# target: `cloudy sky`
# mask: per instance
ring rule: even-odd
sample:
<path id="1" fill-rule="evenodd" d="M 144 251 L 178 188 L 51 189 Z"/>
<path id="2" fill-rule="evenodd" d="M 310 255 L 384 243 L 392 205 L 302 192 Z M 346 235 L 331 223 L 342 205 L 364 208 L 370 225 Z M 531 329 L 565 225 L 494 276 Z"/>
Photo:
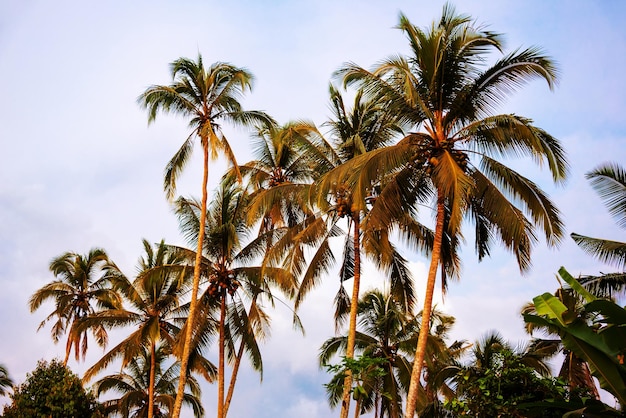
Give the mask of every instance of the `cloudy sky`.
<path id="1" fill-rule="evenodd" d="M 63 356 L 63 345 L 53 345 L 47 328 L 37 332 L 38 323 L 52 310 L 52 304 L 31 315 L 26 304 L 31 293 L 53 279 L 47 267 L 50 259 L 67 251 L 86 253 L 93 247 L 103 247 L 122 269 L 132 275 L 141 252 L 141 239 L 184 244 L 161 187 L 164 166 L 188 134 L 185 121 L 166 115 L 148 128 L 146 113 L 136 105 L 136 97 L 150 85 L 170 83 L 168 64 L 178 57 L 194 58 L 201 52 L 206 63 L 225 61 L 249 69 L 256 77 L 254 90 L 244 101 L 245 108 L 264 110 L 281 122 L 305 118 L 321 125 L 330 115 L 327 92 L 332 72 L 349 60 L 367 68 L 389 55 L 408 52 L 408 45 L 402 33 L 395 28 L 401 11 L 422 28 L 440 15 L 442 0 L 319 1 L 112 1 L 104 2 L 5 0 L 0 2 L 0 137 L 3 160 L 0 166 L 0 361 L 18 383 L 40 360 Z M 552 93 L 543 82 L 533 82 L 507 102 L 500 111 L 525 115 L 564 143 L 571 165 L 571 176 L 565 187 L 552 187 L 547 174 L 524 161 L 513 163 L 546 189 L 562 212 L 567 231 L 623 240 L 623 231 L 618 229 L 586 181 L 583 173 L 608 160 L 625 164 L 626 79 L 622 76 L 626 57 L 625 3 L 618 1 L 455 1 L 457 8 L 507 36 L 507 49 L 540 45 L 560 64 L 560 83 Z M 243 371 L 230 416 L 319 418 L 329 416 L 323 385 L 329 378 L 317 368 L 316 354 L 323 341 L 334 334 L 330 311 L 337 280 L 333 276 L 304 303 L 301 314 L 307 332 L 305 337 L 291 329 L 289 311 L 279 305 L 273 313 L 273 335 L 264 348 L 265 372 L 263 382 L 247 370 Z M 567 236 L 558 249 L 538 245 L 533 257 L 534 269 L 522 278 L 511 255 L 496 250 L 491 258 L 478 265 L 470 245 L 463 251 L 464 269 L 460 283 L 452 283 L 445 300 L 438 299 L 438 307 L 458 318 L 453 337 L 473 340 L 494 328 L 514 343 L 526 339 L 519 309 L 535 295 L 556 289 L 555 273 L 562 264 L 575 274 L 610 270 L 584 255 Z M 239 162 L 250 161 L 249 131 L 227 130 Z M 181 195 L 196 195 L 200 182 L 199 164 L 190 164 L 178 188 Z M 419 292 L 424 285 L 426 259 L 408 252 Z M 215 386 L 205 386 L 202 399 L 210 417 L 215 407 Z M 86 364 L 69 364 L 79 374 L 102 353 L 94 344 Z M 218 162 L 210 168 L 214 179 L 221 175 L 224 165 Z M 381 282 L 369 277 L 364 288 Z"/>

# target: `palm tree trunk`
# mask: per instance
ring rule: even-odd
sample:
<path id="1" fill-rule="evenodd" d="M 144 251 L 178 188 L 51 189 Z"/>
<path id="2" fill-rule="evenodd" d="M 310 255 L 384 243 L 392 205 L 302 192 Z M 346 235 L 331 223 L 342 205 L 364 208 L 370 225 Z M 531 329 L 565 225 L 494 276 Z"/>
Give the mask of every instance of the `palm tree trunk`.
<path id="1" fill-rule="evenodd" d="M 224 404 L 223 418 L 226 418 L 233 394 L 237 376 L 244 350 L 244 344 L 242 340 L 240 346 L 238 350 L 236 358 L 234 363 L 228 390 Z"/>
<path id="2" fill-rule="evenodd" d="M 66 351 L 64 360 L 63 365 L 66 367 L 69 360 L 70 352 L 71 354 L 72 340 L 73 337 L 70 331 L 70 335 L 68 337 L 66 345 Z"/>
<path id="3" fill-rule="evenodd" d="M 226 418 L 228 411 L 233 395 L 238 372 L 241 361 L 243 356 L 244 350 L 244 342 L 242 338 L 237 354 L 236 358 L 234 363 L 228 390 L 224 404 L 223 418 Z M 255 293 L 251 302 L 250 311 L 255 306 L 258 295 L 259 294 Z M 253 330 L 248 330 L 251 332 Z"/>
<path id="4" fill-rule="evenodd" d="M 429 332 L 432 309 L 433 298 L 437 272 L 440 262 L 441 249 L 444 226 L 445 214 L 445 208 L 443 196 L 439 193 L 437 205 L 437 209 L 435 233 L 428 276 L 427 280 L 424 304 L 422 312 L 421 324 L 412 371 L 409 389 L 407 397 L 405 417 L 410 418 L 414 417 L 417 403 L 417 397 L 420 385 L 421 375 L 425 354 L 427 340 Z"/>
<path id="5" fill-rule="evenodd" d="M 357 399 L 355 407 L 354 418 L 358 418 L 360 414 L 361 402 L 358 400 Z"/>
<path id="6" fill-rule="evenodd" d="M 356 330 L 356 324 L 360 282 L 360 226 L 359 213 L 353 213 L 354 229 L 354 235 L 353 239 L 354 247 L 354 280 L 350 308 L 350 317 L 348 337 L 346 351 L 346 358 L 350 359 L 354 358 L 354 350 Z M 352 384 L 352 374 L 351 370 L 347 370 L 344 380 L 340 418 L 347 418 L 349 413 L 350 403 L 350 392 Z"/>
<path id="7" fill-rule="evenodd" d="M 148 392 L 148 418 L 153 418 L 154 410 L 154 398 L 155 376 L 156 361 L 155 358 L 155 344 L 153 343 L 151 344 L 150 359 L 149 385 Z"/>
<path id="8" fill-rule="evenodd" d="M 225 330 L 226 300 L 227 292 L 223 289 L 219 290 L 223 293 L 221 300 L 220 311 L 219 336 L 219 354 L 218 377 L 218 401 L 217 418 L 224 418 L 224 386 L 225 378 L 224 374 L 225 370 Z"/>
<path id="9" fill-rule="evenodd" d="M 207 196 L 208 174 L 209 152 L 207 138 L 202 138 L 202 144 L 204 159 L 200 221 L 197 248 L 194 267 L 194 274 L 192 292 L 188 317 L 186 323 L 187 326 L 185 336 L 182 355 L 180 359 L 180 375 L 174 407 L 172 413 L 172 418 L 179 418 L 182 406 L 187 377 L 188 363 L 191 349 L 193 330 L 193 325 L 195 322 L 200 275 L 205 229 L 207 205 Z"/>

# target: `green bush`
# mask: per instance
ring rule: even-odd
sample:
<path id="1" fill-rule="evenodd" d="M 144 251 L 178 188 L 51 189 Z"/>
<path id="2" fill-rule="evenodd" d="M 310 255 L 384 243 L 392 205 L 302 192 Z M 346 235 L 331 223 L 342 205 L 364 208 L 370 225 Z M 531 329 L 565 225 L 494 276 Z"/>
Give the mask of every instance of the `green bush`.
<path id="1" fill-rule="evenodd" d="M 39 361 L 37 367 L 33 372 L 28 374 L 25 382 L 16 387 L 11 397 L 12 403 L 4 408 L 3 418 L 39 418 L 43 417 L 64 418 L 94 418 L 101 417 L 99 405 L 92 394 L 84 389 L 80 378 L 58 360 L 54 360 L 49 363 L 45 361 Z"/>

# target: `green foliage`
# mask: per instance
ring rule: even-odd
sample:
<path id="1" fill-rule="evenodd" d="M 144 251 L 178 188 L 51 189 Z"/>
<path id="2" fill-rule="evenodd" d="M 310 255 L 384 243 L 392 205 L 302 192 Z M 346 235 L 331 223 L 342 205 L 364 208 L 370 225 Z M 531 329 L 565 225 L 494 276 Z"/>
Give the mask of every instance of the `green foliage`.
<path id="1" fill-rule="evenodd" d="M 550 327 L 557 330 L 564 346 L 586 361 L 589 365 L 592 373 L 598 380 L 601 387 L 615 396 L 622 406 L 626 406 L 626 368 L 624 364 L 624 356 L 626 352 L 626 310 L 613 302 L 608 300 L 597 299 L 583 289 L 580 284 L 562 267 L 558 273 L 567 283 L 588 302 L 582 307 L 586 315 L 595 319 L 591 324 L 582 318 L 571 314 L 559 299 L 548 293 L 538 296 L 534 299 L 537 315 L 524 315 L 524 320 L 529 323 Z"/>
<path id="2" fill-rule="evenodd" d="M 3 416 L 5 418 L 31 418 L 52 417 L 56 418 L 101 417 L 101 407 L 96 401 L 94 396 L 83 388 L 81 380 L 58 360 L 54 360 L 49 363 L 45 361 L 39 361 L 37 367 L 33 372 L 28 374 L 25 382 L 15 388 L 15 393 L 11 396 L 12 404 L 6 407 Z"/>
<path id="3" fill-rule="evenodd" d="M 508 349 L 497 352 L 488 368 L 477 369 L 465 369 L 458 375 L 460 392 L 458 397 L 445 402 L 445 407 L 463 416 L 482 417 L 561 417 L 563 413 L 572 409 L 568 404 L 569 395 L 566 382 L 559 379 L 542 377 L 532 368 L 526 365 L 520 356 Z M 536 402 L 547 401 L 537 406 Z M 558 402 L 559 407 L 555 406 Z"/>
<path id="4" fill-rule="evenodd" d="M 341 363 L 337 365 L 326 365 L 327 371 L 335 375 L 330 383 L 324 385 L 329 393 L 337 391 L 337 387 L 343 386 L 344 378 L 348 370 L 352 372 L 353 380 L 354 384 L 351 390 L 353 399 L 360 400 L 368 396 L 368 390 L 365 386 L 369 383 L 371 386 L 371 382 L 384 377 L 387 373 L 384 367 L 389 361 L 385 358 L 370 357 L 369 355 L 363 355 L 356 358 L 352 358 L 342 357 Z"/>

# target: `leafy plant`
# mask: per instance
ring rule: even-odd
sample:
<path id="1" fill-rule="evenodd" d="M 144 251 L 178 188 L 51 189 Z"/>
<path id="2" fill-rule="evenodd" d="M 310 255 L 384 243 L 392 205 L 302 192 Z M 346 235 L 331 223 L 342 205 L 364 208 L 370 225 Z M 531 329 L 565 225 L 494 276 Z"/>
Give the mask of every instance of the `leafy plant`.
<path id="1" fill-rule="evenodd" d="M 92 418 L 101 417 L 101 407 L 96 401 L 94 395 L 84 389 L 80 378 L 58 360 L 54 360 L 49 363 L 45 361 L 39 361 L 35 370 L 27 375 L 26 381 L 15 388 L 15 393 L 11 396 L 12 404 L 6 407 L 3 416 L 5 418 L 78 417 Z"/>
<path id="2" fill-rule="evenodd" d="M 610 300 L 598 299 L 582 287 L 583 286 L 562 267 L 558 270 L 560 277 L 577 293 L 587 302 L 583 306 L 583 312 L 593 319 L 589 322 L 570 310 L 554 295 L 547 293 L 538 296 L 533 299 L 537 314 L 533 315 L 529 314 L 524 315 L 524 320 L 529 323 L 551 328 L 557 331 L 565 347 L 589 363 L 592 374 L 598 379 L 601 387 L 613 395 L 619 401 L 622 406 L 626 406 L 626 369 L 624 362 L 626 351 L 626 310 Z"/>

